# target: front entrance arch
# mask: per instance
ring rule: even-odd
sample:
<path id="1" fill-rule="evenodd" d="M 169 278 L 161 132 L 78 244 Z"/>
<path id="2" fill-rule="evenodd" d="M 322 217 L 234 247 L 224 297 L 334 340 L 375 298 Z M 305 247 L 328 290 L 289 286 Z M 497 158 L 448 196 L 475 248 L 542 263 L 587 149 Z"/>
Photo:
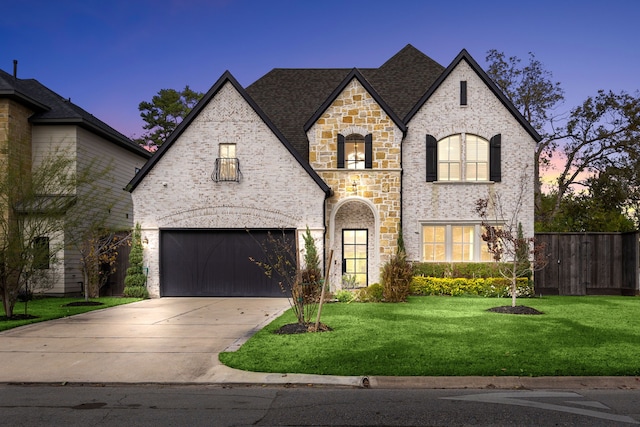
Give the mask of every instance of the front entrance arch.
<path id="1" fill-rule="evenodd" d="M 375 283 L 379 280 L 379 224 L 377 208 L 367 199 L 355 196 L 343 199 L 336 204 L 330 215 L 328 248 L 334 250 L 331 278 L 332 289 L 342 289 L 342 273 L 346 273 L 356 276 L 357 286 L 360 287 Z M 356 246 L 356 235 L 361 237 L 366 235 L 366 254 L 361 251 L 357 254 L 353 252 L 357 247 L 359 251 L 363 246 Z M 367 271 L 362 271 L 364 264 Z"/>

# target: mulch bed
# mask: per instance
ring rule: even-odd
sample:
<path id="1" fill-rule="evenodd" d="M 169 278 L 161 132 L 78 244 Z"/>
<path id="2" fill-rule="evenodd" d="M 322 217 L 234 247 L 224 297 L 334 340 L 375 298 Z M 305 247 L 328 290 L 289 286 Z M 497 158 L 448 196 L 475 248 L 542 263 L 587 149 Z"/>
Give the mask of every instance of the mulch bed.
<path id="1" fill-rule="evenodd" d="M 96 306 L 103 305 L 103 303 L 96 301 L 75 301 L 77 302 L 73 302 L 63 305 L 67 307 L 87 306 Z"/>
<path id="2" fill-rule="evenodd" d="M 15 312 L 11 318 L 7 318 L 6 316 L 0 316 L 0 321 L 7 321 L 22 320 L 26 320 L 35 319 L 39 317 L 40 316 L 36 316 L 28 314 L 15 314 Z"/>
<path id="3" fill-rule="evenodd" d="M 525 306 L 514 306 L 516 307 L 508 306 L 497 307 L 491 308 L 486 311 L 489 311 L 499 313 L 511 314 L 534 315 L 540 315 L 544 313 L 537 310 L 533 308 Z"/>
<path id="4" fill-rule="evenodd" d="M 293 323 L 284 325 L 275 331 L 273 332 L 276 334 L 298 334 L 302 333 L 313 332 L 315 328 L 315 323 L 302 324 L 298 323 Z M 324 324 L 320 323 L 318 332 L 322 332 L 331 331 L 331 328 Z"/>

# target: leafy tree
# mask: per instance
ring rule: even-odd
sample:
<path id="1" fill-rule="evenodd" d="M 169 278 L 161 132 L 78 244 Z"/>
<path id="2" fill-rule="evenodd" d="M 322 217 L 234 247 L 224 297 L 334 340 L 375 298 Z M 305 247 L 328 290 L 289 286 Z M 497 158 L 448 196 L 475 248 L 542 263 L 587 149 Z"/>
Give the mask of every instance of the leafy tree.
<path id="1" fill-rule="evenodd" d="M 624 232 L 636 230 L 637 226 L 633 219 L 636 215 L 630 196 L 634 190 L 629 190 L 629 182 L 622 178 L 622 171 L 609 169 L 589 178 L 584 182 L 587 186 L 582 192 L 578 193 L 571 192 L 563 197 L 556 213 L 551 220 L 538 220 L 536 224 L 536 231 L 557 232 Z M 542 195 L 542 210 L 549 209 L 554 205 L 556 200 L 554 195 Z"/>
<path id="2" fill-rule="evenodd" d="M 536 215 L 543 216 L 540 220 L 550 222 L 559 211 L 562 200 L 576 184 L 584 184 L 584 176 L 592 175 L 623 164 L 628 165 L 638 157 L 640 134 L 640 97 L 623 92 L 617 93 L 601 90 L 594 96 L 590 96 L 580 105 L 563 114 L 552 115 L 554 110 L 563 99 L 563 93 L 559 83 L 551 81 L 552 76 L 531 53 L 528 65 L 521 66 L 519 57 L 506 58 L 503 53 L 492 50 L 487 55 L 489 75 L 537 130 L 543 138 L 536 146 L 534 179 L 536 187 Z M 552 197 L 554 202 L 543 211 L 540 171 L 550 165 L 553 158 L 560 162 L 559 174 L 553 185 Z"/>
<path id="3" fill-rule="evenodd" d="M 145 123 L 143 127 L 147 132 L 139 138 L 134 139 L 135 142 L 142 146 L 154 151 L 161 146 L 180 123 L 189 113 L 202 97 L 204 94 L 190 89 L 188 85 L 181 91 L 173 89 L 161 89 L 158 94 L 153 96 L 151 102 L 145 101 L 141 102 L 138 108 Z"/>
<path id="4" fill-rule="evenodd" d="M 6 316 L 12 317 L 15 303 L 20 292 L 31 293 L 35 287 L 41 289 L 51 286 L 58 255 L 62 249 L 77 245 L 81 230 L 102 220 L 107 213 L 110 199 L 104 189 L 95 191 L 96 186 L 108 169 L 95 161 L 90 161 L 83 167 L 78 167 L 74 154 L 64 149 L 54 149 L 33 161 L 30 142 L 9 140 L 6 144 L 6 161 L 0 165 L 0 296 Z"/>
<path id="5" fill-rule="evenodd" d="M 115 272 L 119 247 L 128 242 L 128 236 L 100 227 L 91 227 L 86 230 L 83 239 L 80 244 L 81 263 L 84 277 L 85 289 L 85 300 L 98 297 L 100 290 L 107 282 L 109 275 Z"/>

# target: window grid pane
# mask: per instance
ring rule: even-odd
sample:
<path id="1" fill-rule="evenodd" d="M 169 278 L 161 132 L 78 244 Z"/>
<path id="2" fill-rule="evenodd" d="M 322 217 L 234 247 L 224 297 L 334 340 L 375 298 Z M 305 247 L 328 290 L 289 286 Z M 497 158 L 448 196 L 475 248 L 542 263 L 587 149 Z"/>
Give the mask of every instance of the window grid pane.
<path id="1" fill-rule="evenodd" d="M 466 151 L 466 168 L 465 179 L 469 181 L 488 181 L 488 157 L 489 145 L 488 141 L 475 135 L 466 135 L 465 139 Z"/>
<path id="2" fill-rule="evenodd" d="M 446 257 L 446 244 L 445 239 L 446 233 L 445 226 L 423 226 L 423 261 L 445 261 Z"/>
<path id="3" fill-rule="evenodd" d="M 460 146 L 460 135 L 452 135 L 438 142 L 438 180 L 445 181 L 459 181 L 461 176 L 460 173 L 460 157 L 461 153 Z"/>

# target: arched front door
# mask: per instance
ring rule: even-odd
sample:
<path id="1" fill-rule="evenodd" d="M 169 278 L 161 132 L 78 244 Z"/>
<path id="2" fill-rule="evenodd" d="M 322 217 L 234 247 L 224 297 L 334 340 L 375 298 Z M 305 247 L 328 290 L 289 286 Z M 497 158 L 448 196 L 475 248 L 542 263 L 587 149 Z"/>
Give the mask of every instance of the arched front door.
<path id="1" fill-rule="evenodd" d="M 355 198 L 346 199 L 337 204 L 331 218 L 332 239 L 331 246 L 334 252 L 334 261 L 332 276 L 332 282 L 336 288 L 364 287 L 378 280 L 378 232 L 377 221 L 373 205 L 366 199 L 354 197 Z"/>

